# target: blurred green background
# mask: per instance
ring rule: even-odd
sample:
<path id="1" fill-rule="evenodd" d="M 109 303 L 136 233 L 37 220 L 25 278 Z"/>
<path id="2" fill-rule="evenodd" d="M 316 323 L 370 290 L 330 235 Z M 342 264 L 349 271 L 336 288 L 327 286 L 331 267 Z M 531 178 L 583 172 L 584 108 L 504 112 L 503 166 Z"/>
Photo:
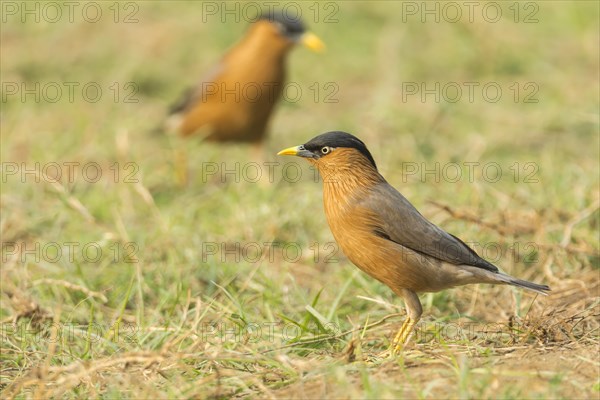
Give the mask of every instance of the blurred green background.
<path id="1" fill-rule="evenodd" d="M 151 2 L 101 2 L 94 5 L 76 2 L 71 22 L 67 6 L 59 2 L 62 15 L 56 22 L 52 2 L 2 2 L 2 107 L 0 124 L 2 136 L 2 322 L 35 330 L 51 321 L 78 327 L 71 341 L 32 341 L 3 330 L 2 387 L 7 394 L 28 397 L 33 394 L 135 398 L 153 396 L 284 396 L 393 397 L 397 396 L 540 397 L 597 396 L 597 378 L 582 375 L 570 364 L 541 363 L 550 371 L 521 382 L 499 372 L 500 344 L 469 337 L 464 346 L 484 358 L 467 361 L 445 345 L 441 353 L 421 342 L 414 367 L 408 370 L 404 361 L 380 369 L 337 362 L 354 335 L 308 344 L 300 342 L 331 334 L 324 325 L 329 321 L 342 333 L 404 309 L 390 290 L 357 271 L 336 248 L 322 211 L 321 185 L 303 161 L 275 157 L 277 151 L 329 130 L 344 130 L 359 136 L 371 150 L 383 175 L 430 219 L 475 247 L 501 250 L 482 253 L 509 274 L 553 286 L 554 296 L 538 300 L 506 287 L 474 286 L 423 296 L 426 323 L 469 321 L 504 323 L 514 318 L 547 320 L 565 311 L 565 318 L 584 311 L 592 334 L 570 335 L 571 347 L 589 354 L 589 340 L 597 346 L 599 184 L 599 6 L 596 1 L 476 2 L 472 11 L 463 3 L 364 1 L 279 3 L 300 10 L 307 25 L 328 45 L 323 55 L 297 47 L 288 58 L 288 79 L 302 94 L 278 105 L 265 146 L 265 160 L 255 160 L 248 146 L 207 144 L 193 138 L 185 142 L 149 133 L 184 89 L 197 81 L 246 30 L 245 3 L 155 1 Z M 274 337 L 249 342 L 193 336 L 205 322 L 242 329 L 253 323 L 292 323 L 300 332 L 294 341 L 277 329 Z M 402 315 L 361 335 L 359 341 L 365 354 L 384 350 Z M 177 183 L 173 156 L 180 147 L 188 149 L 189 184 Z M 160 372 L 134 360 L 120 367 L 102 364 L 118 355 L 139 353 L 162 366 Z M 258 162 L 265 174 L 273 161 L 273 180 L 256 182 L 243 173 L 249 162 Z M 81 382 L 67 367 L 83 360 L 101 365 Z M 135 341 L 124 341 L 113 335 L 125 322 L 135 327 Z M 532 346 L 543 341 L 536 330 L 524 330 L 519 342 Z M 221 249 L 258 249 L 259 261 L 247 253 L 221 254 Z M 90 243 L 102 252 L 93 262 L 80 249 Z M 57 162 L 63 175 L 58 182 L 43 176 Z M 102 173 L 96 182 L 82 174 L 89 163 Z M 97 323 L 102 339 L 90 346 L 89 331 Z M 298 167 L 303 174 L 297 182 L 284 173 Z M 321 392 L 321 382 L 331 382 L 336 389 Z M 70 258 L 65 242 L 79 244 Z M 34 379 L 31 374 L 40 364 L 47 367 Z M 411 385 L 395 385 L 394 378 L 410 381 Z M 70 180 L 66 163 L 76 163 Z M 63 390 L 46 384 L 62 380 Z M 331 250 L 338 262 L 325 262 Z M 279 243 L 271 252 L 265 243 Z M 297 343 L 271 353 L 261 352 Z M 552 361 L 553 352 L 539 357 Z M 222 171 L 237 171 L 222 179 Z M 519 364 L 527 376 L 529 365 Z"/>

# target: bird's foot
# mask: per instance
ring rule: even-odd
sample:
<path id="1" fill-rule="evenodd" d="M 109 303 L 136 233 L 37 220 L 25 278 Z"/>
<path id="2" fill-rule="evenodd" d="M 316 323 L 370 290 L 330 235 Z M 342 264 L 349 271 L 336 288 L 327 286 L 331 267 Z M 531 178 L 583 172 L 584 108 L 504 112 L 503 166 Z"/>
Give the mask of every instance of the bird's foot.
<path id="1" fill-rule="evenodd" d="M 395 354 L 393 352 L 391 348 L 381 352 L 367 355 L 365 358 L 365 362 L 368 364 L 373 364 L 377 365 L 394 359 L 395 358 Z"/>

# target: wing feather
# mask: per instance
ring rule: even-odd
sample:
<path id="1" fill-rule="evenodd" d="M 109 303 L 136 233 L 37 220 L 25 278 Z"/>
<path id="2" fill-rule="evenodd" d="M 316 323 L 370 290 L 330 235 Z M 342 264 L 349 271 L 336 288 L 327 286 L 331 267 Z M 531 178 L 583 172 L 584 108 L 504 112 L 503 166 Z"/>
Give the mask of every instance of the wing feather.
<path id="1" fill-rule="evenodd" d="M 222 61 L 209 70 L 202 80 L 194 86 L 187 88 L 179 98 L 179 99 L 170 106 L 169 111 L 169 115 L 173 115 L 186 112 L 193 108 L 199 100 L 203 98 L 207 83 L 216 83 L 220 76 L 224 71 L 224 65 Z"/>
<path id="2" fill-rule="evenodd" d="M 401 194 L 385 181 L 375 186 L 368 196 L 361 201 L 360 206 L 370 210 L 375 210 L 377 223 L 373 228 L 375 234 L 419 253 L 456 265 L 466 264 L 495 272 L 499 271 L 497 267 L 483 259 L 460 239 L 446 232 L 429 221 L 419 213 L 417 209 Z"/>

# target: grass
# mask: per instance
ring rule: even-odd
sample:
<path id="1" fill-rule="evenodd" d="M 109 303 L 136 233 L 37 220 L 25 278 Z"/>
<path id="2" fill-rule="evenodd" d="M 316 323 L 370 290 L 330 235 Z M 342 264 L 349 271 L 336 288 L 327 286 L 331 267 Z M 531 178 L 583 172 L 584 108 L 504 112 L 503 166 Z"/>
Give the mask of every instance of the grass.
<path id="1" fill-rule="evenodd" d="M 116 24 L 110 3 L 101 3 L 104 18 L 89 24 L 76 12 L 75 21 L 37 22 L 8 15 L 2 26 L 2 211 L 1 386 L 3 398 L 126 398 L 333 397 L 348 398 L 447 397 L 474 398 L 598 398 L 599 258 L 599 124 L 598 5 L 592 2 L 538 2 L 537 23 L 515 23 L 508 3 L 502 2 L 504 17 L 495 24 L 482 19 L 437 23 L 404 14 L 401 2 L 338 2 L 315 21 L 309 3 L 299 3 L 310 26 L 329 46 L 322 56 L 297 48 L 289 58 L 289 79 L 304 90 L 298 101 L 281 102 L 272 123 L 262 162 L 275 162 L 272 179 L 252 180 L 246 167 L 255 160 L 246 146 L 218 146 L 194 140 L 181 142 L 148 133 L 183 88 L 195 81 L 246 28 L 246 23 L 203 17 L 199 2 L 131 2 L 140 8 L 122 9 Z M 357 270 L 338 250 L 323 217 L 320 184 L 302 160 L 276 158 L 275 152 L 333 128 L 353 132 L 368 144 L 384 176 L 434 222 L 472 244 L 478 252 L 512 275 L 552 286 L 552 295 L 543 299 L 510 287 L 470 286 L 421 296 L 425 311 L 413 345 L 394 361 L 374 360 L 404 319 L 403 303 L 386 288 Z M 444 101 L 453 94 L 407 95 L 411 85 L 433 89 L 437 83 L 465 89 L 465 82 L 477 82 L 472 102 L 464 95 L 456 102 Z M 58 83 L 64 94 L 52 103 L 50 90 L 37 101 L 33 95 L 9 94 L 13 84 L 35 87 Z M 63 82 L 96 83 L 103 90 L 98 102 L 88 101 L 78 89 L 70 102 Z M 184 145 L 189 153 L 190 183 L 178 185 L 173 154 Z M 487 83 L 502 88 L 498 102 L 487 101 L 481 90 Z M 124 15 L 134 10 L 138 23 L 123 23 Z M 323 23 L 324 14 L 333 10 L 337 23 Z M 525 103 L 526 96 L 537 90 L 534 103 Z M 66 163 L 77 163 L 70 177 Z"/>

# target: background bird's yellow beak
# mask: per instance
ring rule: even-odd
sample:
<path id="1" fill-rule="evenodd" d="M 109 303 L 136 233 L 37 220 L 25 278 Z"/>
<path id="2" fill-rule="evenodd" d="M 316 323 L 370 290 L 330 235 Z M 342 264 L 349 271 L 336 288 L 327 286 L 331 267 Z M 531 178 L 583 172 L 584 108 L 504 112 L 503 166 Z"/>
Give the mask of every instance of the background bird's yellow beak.
<path id="1" fill-rule="evenodd" d="M 301 149 L 302 151 L 301 146 L 293 146 L 295 147 L 290 147 L 280 151 L 280 152 L 277 153 L 277 155 L 298 155 L 298 154 Z"/>
<path id="2" fill-rule="evenodd" d="M 310 32 L 305 32 L 300 38 L 300 42 L 306 47 L 316 52 L 322 52 L 326 48 L 325 44 L 321 40 L 321 39 L 314 34 Z"/>

